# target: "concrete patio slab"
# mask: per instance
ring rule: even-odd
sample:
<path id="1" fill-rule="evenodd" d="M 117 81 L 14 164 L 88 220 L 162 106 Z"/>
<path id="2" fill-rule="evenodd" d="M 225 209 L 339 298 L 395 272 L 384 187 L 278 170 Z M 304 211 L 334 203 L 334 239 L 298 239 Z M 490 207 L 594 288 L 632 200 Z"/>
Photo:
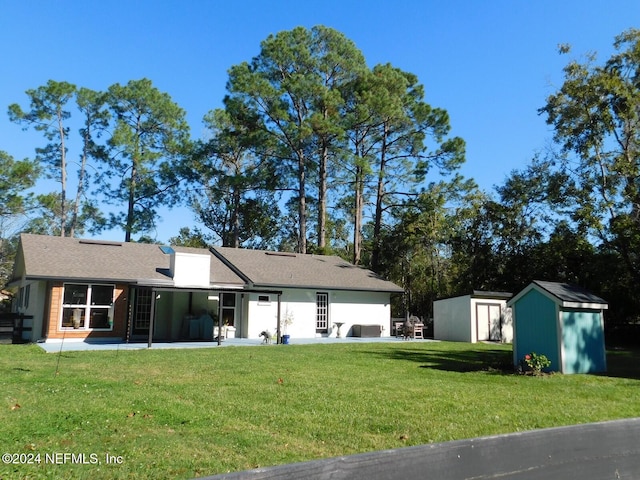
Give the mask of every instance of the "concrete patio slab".
<path id="1" fill-rule="evenodd" d="M 133 342 L 129 343 L 108 341 L 49 340 L 51 341 L 36 344 L 48 353 L 53 353 L 73 351 L 127 350 L 135 350 L 148 349 L 148 342 Z M 261 339 L 231 338 L 222 341 L 220 346 L 217 341 L 211 342 L 197 341 L 153 342 L 150 349 L 175 349 L 208 348 L 253 346 L 274 347 L 285 348 L 289 345 L 264 344 Z M 290 345 L 328 344 L 345 343 L 384 343 L 429 342 L 435 340 L 425 339 L 419 339 L 405 340 L 394 337 L 360 337 L 328 338 L 291 339 Z"/>

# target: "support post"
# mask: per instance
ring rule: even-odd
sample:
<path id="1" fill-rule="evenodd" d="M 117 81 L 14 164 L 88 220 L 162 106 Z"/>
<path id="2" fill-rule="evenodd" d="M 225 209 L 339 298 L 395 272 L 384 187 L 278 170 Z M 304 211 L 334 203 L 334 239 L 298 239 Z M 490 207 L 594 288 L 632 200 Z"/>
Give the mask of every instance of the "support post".
<path id="1" fill-rule="evenodd" d="M 222 315 L 222 311 L 223 297 L 224 293 L 220 292 L 219 291 L 218 298 L 218 333 L 217 342 L 218 346 L 220 346 L 222 342 L 222 326 L 223 322 Z"/>
<path id="2" fill-rule="evenodd" d="M 277 330 L 276 334 L 277 338 L 277 344 L 281 344 L 281 294 L 277 294 Z"/>

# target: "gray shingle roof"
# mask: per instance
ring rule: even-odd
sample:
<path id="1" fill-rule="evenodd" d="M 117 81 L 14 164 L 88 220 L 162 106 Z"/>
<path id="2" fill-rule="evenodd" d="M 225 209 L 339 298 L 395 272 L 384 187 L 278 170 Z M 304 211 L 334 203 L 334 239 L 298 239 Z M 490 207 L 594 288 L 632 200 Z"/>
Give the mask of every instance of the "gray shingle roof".
<path id="1" fill-rule="evenodd" d="M 255 287 L 277 287 L 320 288 L 331 289 L 377 291 L 402 293 L 403 289 L 393 283 L 382 278 L 371 271 L 351 264 L 336 256 L 268 252 L 261 250 L 251 250 L 222 247 L 215 247 L 211 250 L 231 265 Z"/>
<path id="2" fill-rule="evenodd" d="M 606 305 L 607 301 L 579 286 L 569 284 L 535 280 L 534 283 L 552 295 L 561 300 L 567 302 L 590 304 L 599 304 Z"/>
<path id="3" fill-rule="evenodd" d="M 505 300 L 513 297 L 513 294 L 509 292 L 487 291 L 473 290 L 472 297 L 484 298 L 499 299 Z"/>
<path id="4" fill-rule="evenodd" d="M 34 279 L 86 280 L 149 284 L 172 284 L 168 274 L 170 266 L 170 256 L 162 251 L 159 245 L 151 244 L 116 242 L 27 234 L 21 234 L 21 244 L 14 271 L 14 280 L 24 275 Z M 371 271 L 352 265 L 336 256 L 303 255 L 219 247 L 210 250 L 185 247 L 171 247 L 178 252 L 192 253 L 211 256 L 211 284 L 238 286 L 248 283 L 250 287 L 273 288 L 290 287 L 375 291 L 402 293 L 402 288 L 381 278 Z"/>
<path id="5" fill-rule="evenodd" d="M 170 255 L 163 253 L 158 245 L 151 244 L 116 242 L 27 234 L 21 234 L 21 248 L 14 273 L 14 278 L 24 274 L 29 278 L 80 280 L 117 281 L 129 283 L 156 284 L 172 281 L 167 274 L 170 267 Z M 245 282 L 222 262 L 211 256 L 211 283 L 241 285 Z M 184 247 L 173 247 L 176 251 L 209 255 L 209 250 Z"/>

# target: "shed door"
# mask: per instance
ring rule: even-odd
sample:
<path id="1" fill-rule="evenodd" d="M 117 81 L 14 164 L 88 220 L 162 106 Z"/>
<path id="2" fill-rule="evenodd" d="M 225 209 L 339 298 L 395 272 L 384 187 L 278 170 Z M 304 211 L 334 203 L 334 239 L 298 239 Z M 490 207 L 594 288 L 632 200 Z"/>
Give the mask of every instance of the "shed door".
<path id="1" fill-rule="evenodd" d="M 499 304 L 483 304 L 477 303 L 476 308 L 477 336 L 477 341 L 485 341 L 489 340 L 493 341 L 497 341 L 501 340 L 501 310 Z"/>
<path id="2" fill-rule="evenodd" d="M 489 340 L 494 341 L 502 341 L 502 334 L 501 329 L 502 325 L 501 318 L 501 305 L 494 304 L 489 306 Z"/>

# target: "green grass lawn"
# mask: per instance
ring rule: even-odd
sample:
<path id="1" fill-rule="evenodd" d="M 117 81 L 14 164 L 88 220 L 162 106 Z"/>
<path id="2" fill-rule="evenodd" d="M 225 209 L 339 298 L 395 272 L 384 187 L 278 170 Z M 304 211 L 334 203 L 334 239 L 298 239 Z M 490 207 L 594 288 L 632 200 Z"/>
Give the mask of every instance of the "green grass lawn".
<path id="1" fill-rule="evenodd" d="M 609 352 L 609 372 L 606 376 L 578 375 L 519 376 L 511 373 L 511 346 L 434 342 L 231 347 L 207 349 L 72 352 L 48 355 L 34 345 L 0 345 L 0 448 L 0 453 L 26 454 L 24 460 L 40 458 L 40 464 L 14 465 L 0 464 L 0 478 L 136 478 L 186 478 L 355 453 L 540 428 L 640 416 L 640 353 L 623 350 Z M 75 464 L 63 454 L 85 454 L 85 464 Z M 121 463 L 105 463 L 109 454 Z"/>

